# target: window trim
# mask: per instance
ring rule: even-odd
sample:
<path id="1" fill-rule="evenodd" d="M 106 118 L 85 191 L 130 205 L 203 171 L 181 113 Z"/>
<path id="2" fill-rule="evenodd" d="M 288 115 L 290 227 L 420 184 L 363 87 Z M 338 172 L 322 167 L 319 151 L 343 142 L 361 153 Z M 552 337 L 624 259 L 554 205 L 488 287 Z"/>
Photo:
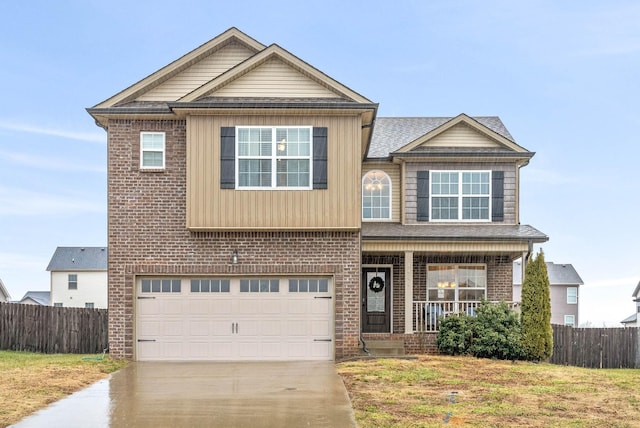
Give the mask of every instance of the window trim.
<path id="1" fill-rule="evenodd" d="M 78 288 L 78 275 L 76 274 L 68 274 L 68 280 L 67 282 L 68 286 L 68 290 L 77 290 Z M 73 280 L 72 280 L 72 276 L 76 278 Z M 72 284 L 76 284 L 73 286 L 72 288 Z"/>
<path id="2" fill-rule="evenodd" d="M 314 190 L 314 184 L 314 126 L 288 125 L 267 126 L 269 125 L 259 126 L 252 125 L 250 126 L 235 126 L 235 141 L 234 145 L 235 155 L 234 163 L 235 169 L 235 190 L 279 190 Z M 278 161 L 277 149 L 278 143 L 276 139 L 276 130 L 285 128 L 307 129 L 309 132 L 309 154 L 306 156 L 280 156 L 281 159 L 292 160 L 307 160 L 309 166 L 308 177 L 309 181 L 307 186 L 278 186 L 277 183 L 277 159 Z M 268 156 L 259 155 L 255 156 L 248 156 L 240 155 L 239 146 L 239 135 L 241 129 L 271 129 L 272 133 L 271 148 L 271 154 Z M 241 159 L 246 159 L 271 160 L 271 186 L 240 186 L 240 170 L 239 165 Z"/>
<path id="3" fill-rule="evenodd" d="M 392 199 L 393 191 L 392 180 L 387 172 L 379 169 L 373 169 L 367 171 L 363 176 L 361 182 L 361 199 L 362 197 L 361 206 L 361 217 L 362 221 L 388 221 L 392 220 L 392 209 L 393 203 Z M 389 200 L 388 210 L 389 214 L 388 217 L 364 217 L 364 206 L 365 190 L 364 188 L 365 184 L 365 180 L 371 173 L 379 173 L 384 174 L 382 178 L 388 180 L 389 194 L 388 196 Z"/>
<path id="4" fill-rule="evenodd" d="M 141 131 L 139 143 L 140 143 L 140 170 L 164 170 L 166 167 L 166 132 L 145 131 Z M 162 149 L 149 149 L 145 150 L 143 143 L 143 135 L 162 135 Z M 144 166 L 144 152 L 151 152 L 158 153 L 158 152 L 162 154 L 162 166 Z"/>
<path id="5" fill-rule="evenodd" d="M 470 300 L 459 300 L 459 293 L 460 290 L 459 283 L 458 271 L 461 266 L 480 266 L 484 268 L 484 287 L 464 287 L 463 290 L 484 290 L 484 299 L 487 299 L 488 287 L 488 268 L 486 263 L 428 263 L 426 266 L 425 284 L 426 288 L 426 302 L 450 301 L 451 300 L 429 300 L 429 290 L 438 289 L 438 288 L 429 287 L 429 267 L 434 266 L 453 266 L 455 269 L 455 287 L 451 287 L 454 291 L 454 299 L 451 301 L 457 302 L 466 302 Z"/>
<path id="6" fill-rule="evenodd" d="M 492 213 L 493 197 L 493 170 L 429 170 L 428 200 L 429 214 L 429 221 L 436 223 L 489 223 L 493 221 Z M 466 173 L 488 173 L 488 193 L 479 195 L 465 195 L 462 190 L 463 186 L 463 175 Z M 455 195 L 435 195 L 432 187 L 434 182 L 433 175 L 441 173 L 458 173 L 458 193 Z M 463 219 L 463 200 L 465 197 L 480 198 L 486 198 L 488 202 L 487 212 L 488 212 L 487 218 L 479 219 Z M 434 198 L 441 198 L 448 197 L 452 198 L 456 197 L 458 200 L 458 217 L 455 219 L 435 219 L 433 215 L 434 203 Z"/>
<path id="7" fill-rule="evenodd" d="M 575 315 L 571 314 L 569 315 L 564 315 L 564 325 L 567 326 L 575 327 Z M 570 323 L 569 321 L 568 323 L 568 319 L 571 319 Z"/>
<path id="8" fill-rule="evenodd" d="M 568 304 L 577 305 L 578 303 L 578 287 L 567 287 L 566 290 L 566 299 L 567 297 L 566 303 Z M 571 296 L 569 292 L 571 290 L 575 290 L 575 295 Z M 571 300 L 569 299 L 572 298 Z"/>

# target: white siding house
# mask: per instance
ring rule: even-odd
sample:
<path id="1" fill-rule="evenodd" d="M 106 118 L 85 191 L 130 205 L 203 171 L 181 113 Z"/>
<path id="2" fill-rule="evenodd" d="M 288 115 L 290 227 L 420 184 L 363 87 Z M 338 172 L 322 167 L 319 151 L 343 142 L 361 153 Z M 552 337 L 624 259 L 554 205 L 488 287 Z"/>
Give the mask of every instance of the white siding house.
<path id="1" fill-rule="evenodd" d="M 108 304 L 107 293 L 107 249 L 103 247 L 58 247 L 55 252 L 47 268 L 51 273 L 51 302 L 52 306 L 98 308 L 107 308 Z"/>
<path id="2" fill-rule="evenodd" d="M 0 302 L 9 302 L 10 300 L 10 296 L 8 292 L 1 279 L 0 280 Z"/>

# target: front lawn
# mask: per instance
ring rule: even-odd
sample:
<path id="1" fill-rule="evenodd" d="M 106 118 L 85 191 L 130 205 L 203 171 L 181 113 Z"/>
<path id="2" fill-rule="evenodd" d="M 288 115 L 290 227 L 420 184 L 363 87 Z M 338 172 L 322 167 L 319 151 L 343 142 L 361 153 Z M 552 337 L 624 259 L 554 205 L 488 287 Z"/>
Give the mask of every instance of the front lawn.
<path id="1" fill-rule="evenodd" d="M 377 427 L 439 427 L 447 425 L 481 427 L 640 427 L 640 370 L 628 369 L 587 369 L 554 365 L 479 359 L 468 357 L 427 356 L 414 360 L 382 359 L 338 363 L 338 368 L 350 396 L 360 428 Z"/>
<path id="2" fill-rule="evenodd" d="M 0 428 L 17 422 L 24 417 L 45 406 L 87 386 L 126 365 L 125 361 L 115 361 L 94 355 L 58 354 L 50 355 L 24 352 L 0 351 Z"/>

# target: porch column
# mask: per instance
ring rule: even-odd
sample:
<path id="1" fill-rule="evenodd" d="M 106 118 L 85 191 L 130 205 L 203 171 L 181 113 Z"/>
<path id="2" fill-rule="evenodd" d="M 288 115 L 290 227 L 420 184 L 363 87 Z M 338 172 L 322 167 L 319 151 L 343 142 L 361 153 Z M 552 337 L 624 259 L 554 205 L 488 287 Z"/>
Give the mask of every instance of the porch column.
<path id="1" fill-rule="evenodd" d="M 409 251 L 404 251 L 404 268 L 405 290 L 405 334 L 413 334 L 413 252 Z"/>

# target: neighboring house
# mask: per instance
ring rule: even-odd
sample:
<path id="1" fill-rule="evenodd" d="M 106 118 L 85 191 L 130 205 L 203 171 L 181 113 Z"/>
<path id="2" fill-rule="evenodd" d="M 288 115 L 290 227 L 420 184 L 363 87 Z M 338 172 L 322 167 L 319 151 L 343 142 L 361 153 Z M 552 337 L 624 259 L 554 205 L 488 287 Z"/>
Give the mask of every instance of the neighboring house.
<path id="1" fill-rule="evenodd" d="M 46 291 L 28 291 L 23 297 L 20 301 L 14 302 L 15 303 L 35 305 L 50 306 L 50 292 Z"/>
<path id="2" fill-rule="evenodd" d="M 550 284 L 551 324 L 557 324 L 579 327 L 579 288 L 583 283 L 582 279 L 571 264 L 558 264 L 551 262 L 546 262 L 547 271 Z M 522 265 L 520 261 L 514 262 L 513 273 L 513 300 L 516 302 L 521 302 L 522 285 Z"/>
<path id="3" fill-rule="evenodd" d="M 53 306 L 64 307 L 107 308 L 108 304 L 107 294 L 107 249 L 103 247 L 57 247 L 47 268 L 51 276 L 51 301 Z"/>
<path id="4" fill-rule="evenodd" d="M 334 360 L 360 354 L 363 344 L 389 338 L 409 352 L 434 352 L 438 315 L 473 310 L 483 298 L 493 301 L 512 301 L 512 262 L 549 238 L 529 225 L 520 225 L 519 196 L 520 169 L 535 155 L 517 144 L 498 117 L 376 118 L 378 105 L 273 43 L 268 47 L 233 28 L 87 111 L 108 132 L 109 325 L 111 356 L 143 360 Z"/>
<path id="5" fill-rule="evenodd" d="M 632 315 L 628 317 L 621 321 L 622 325 L 623 323 L 625 327 L 636 327 L 640 326 L 640 320 L 638 316 L 640 312 L 640 281 L 634 291 L 632 295 L 634 301 L 636 305 L 636 312 Z"/>
<path id="6" fill-rule="evenodd" d="M 4 284 L 0 278 L 0 302 L 9 302 L 10 300 L 10 296 L 8 292 L 8 291 L 4 285 Z"/>

